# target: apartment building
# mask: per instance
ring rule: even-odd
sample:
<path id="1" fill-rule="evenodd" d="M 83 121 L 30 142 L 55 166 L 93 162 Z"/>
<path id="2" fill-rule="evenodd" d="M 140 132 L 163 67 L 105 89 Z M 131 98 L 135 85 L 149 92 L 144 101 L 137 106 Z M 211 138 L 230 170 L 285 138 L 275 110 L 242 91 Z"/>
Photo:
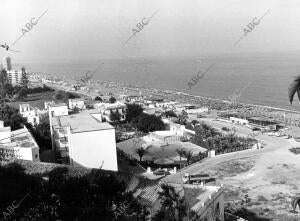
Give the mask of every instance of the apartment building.
<path id="1" fill-rule="evenodd" d="M 72 166 L 81 166 L 89 168 L 101 168 L 106 170 L 117 171 L 118 169 L 115 136 L 115 129 L 109 123 L 105 122 L 103 124 L 101 114 L 93 110 L 86 110 L 75 114 L 69 115 L 60 115 L 55 114 L 53 115 L 49 114 L 51 130 L 53 150 L 60 155 L 64 163 L 69 164 Z M 51 114 L 51 106 L 49 110 Z"/>

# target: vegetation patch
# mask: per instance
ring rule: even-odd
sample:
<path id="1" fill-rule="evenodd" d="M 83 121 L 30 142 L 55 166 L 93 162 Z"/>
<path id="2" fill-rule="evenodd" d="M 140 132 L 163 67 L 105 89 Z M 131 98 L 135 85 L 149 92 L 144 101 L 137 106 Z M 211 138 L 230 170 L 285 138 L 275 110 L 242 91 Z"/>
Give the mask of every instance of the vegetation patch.
<path id="1" fill-rule="evenodd" d="M 255 164 L 255 159 L 253 158 L 243 158 L 245 159 L 240 159 L 228 161 L 218 164 L 217 166 L 211 169 L 210 168 L 210 173 L 211 173 L 218 177 L 216 178 L 228 177 L 232 177 L 238 175 L 238 174 L 248 172 Z"/>
<path id="2" fill-rule="evenodd" d="M 288 150 L 295 154 L 300 154 L 300 147 L 292 147 L 294 148 L 291 148 Z"/>

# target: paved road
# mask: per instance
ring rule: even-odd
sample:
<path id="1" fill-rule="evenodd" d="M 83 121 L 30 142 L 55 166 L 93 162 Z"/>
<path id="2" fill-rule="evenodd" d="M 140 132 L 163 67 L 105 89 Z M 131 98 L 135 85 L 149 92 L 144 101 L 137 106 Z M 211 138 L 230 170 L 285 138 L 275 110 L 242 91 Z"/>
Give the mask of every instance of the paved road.
<path id="1" fill-rule="evenodd" d="M 290 140 L 280 137 L 269 136 L 265 134 L 261 134 L 256 137 L 265 147 L 262 149 L 248 150 L 219 155 L 213 158 L 208 158 L 198 163 L 196 163 L 184 169 L 179 173 L 172 175 L 166 176 L 164 179 L 165 181 L 175 183 L 181 183 L 181 177 L 185 174 L 183 173 L 195 174 L 208 169 L 215 166 L 220 163 L 231 160 L 242 158 L 247 158 L 256 156 L 260 157 L 268 153 L 271 153 L 283 147 L 290 146 L 291 144 Z M 215 121 L 206 118 L 201 120 L 217 128 L 221 128 L 225 126 L 229 128 L 235 127 L 238 134 L 240 135 L 247 136 L 252 133 L 253 133 L 251 129 L 241 126 L 230 123 Z"/>

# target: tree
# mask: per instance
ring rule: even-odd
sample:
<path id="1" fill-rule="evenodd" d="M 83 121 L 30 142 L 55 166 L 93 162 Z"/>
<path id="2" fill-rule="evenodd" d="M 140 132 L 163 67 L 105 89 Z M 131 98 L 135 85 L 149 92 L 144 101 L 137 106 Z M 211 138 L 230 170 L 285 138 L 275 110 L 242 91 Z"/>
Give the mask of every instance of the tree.
<path id="1" fill-rule="evenodd" d="M 131 220 L 144 221 L 147 212 L 143 206 L 135 199 L 131 193 L 126 192 L 126 186 L 124 181 L 129 179 L 127 176 L 97 169 L 86 171 L 75 169 L 60 166 L 55 168 L 44 165 L 36 165 L 29 162 L 25 162 L 26 168 L 42 170 L 42 173 L 29 174 L 25 172 L 25 168 L 16 163 L 11 163 L 4 166 L 0 166 L 0 190 L 1 194 L 0 201 L 1 219 L 4 211 L 6 211 L 9 202 L 21 202 L 20 207 L 10 214 L 7 220 L 43 220 L 47 221 L 58 220 L 99 220 L 99 216 L 104 221 L 109 221 L 114 220 L 118 221 L 125 220 Z M 113 209 L 113 205 L 125 206 L 126 210 L 116 218 Z M 49 178 L 47 180 L 43 179 L 45 177 Z M 18 201 L 21 197 L 23 201 Z M 29 196 L 27 199 L 23 197 Z"/>
<path id="2" fill-rule="evenodd" d="M 103 102 L 101 101 L 103 101 L 101 97 L 100 96 L 96 96 L 94 100 L 97 101 Z"/>
<path id="3" fill-rule="evenodd" d="M 143 109 L 140 105 L 136 104 L 126 104 L 126 120 L 127 122 L 131 122 L 134 118 L 138 117 L 139 115 L 143 113 Z"/>
<path id="4" fill-rule="evenodd" d="M 291 104 L 292 104 L 295 93 L 297 92 L 299 101 L 300 99 L 300 75 L 296 76 L 298 77 L 295 77 L 294 81 L 289 85 L 288 92 L 288 97 Z"/>
<path id="5" fill-rule="evenodd" d="M 161 186 L 162 190 L 162 191 L 157 194 L 159 194 L 159 198 L 161 201 L 161 209 L 155 215 L 153 220 L 156 221 L 164 220 L 165 221 L 182 221 L 187 215 L 187 204 L 184 199 L 180 197 L 178 193 L 176 193 L 175 188 L 169 185 L 164 184 Z"/>
<path id="6" fill-rule="evenodd" d="M 182 113 L 178 116 L 179 118 L 179 123 L 185 125 L 187 122 L 188 117 L 188 113 L 184 110 L 182 110 Z"/>
<path id="7" fill-rule="evenodd" d="M 142 157 L 147 153 L 147 150 L 142 147 L 140 147 L 134 151 L 139 155 L 140 159 L 140 163 L 142 161 Z"/>
<path id="8" fill-rule="evenodd" d="M 118 110 L 116 111 L 112 111 L 110 115 L 110 120 L 114 122 L 120 122 L 121 118 L 121 115 Z"/>
<path id="9" fill-rule="evenodd" d="M 154 115 L 150 115 L 143 113 L 136 118 L 132 120 L 134 124 L 137 128 L 138 129 L 143 132 L 146 133 L 154 131 L 163 130 L 165 129 L 165 126 L 161 118 Z"/>
<path id="10" fill-rule="evenodd" d="M 27 88 L 29 82 L 25 69 L 25 67 L 22 67 L 21 71 L 22 69 L 22 71 L 21 86 Z"/>
<path id="11" fill-rule="evenodd" d="M 4 98 L 6 95 L 7 91 L 6 90 L 7 85 L 8 87 L 8 82 L 7 73 L 5 69 L 2 69 L 0 73 L 0 94 L 1 98 Z"/>
<path id="12" fill-rule="evenodd" d="M 165 112 L 165 116 L 168 117 L 177 117 L 176 113 L 172 110 L 169 110 Z"/>
<path id="13" fill-rule="evenodd" d="M 109 100 L 110 103 L 115 103 L 116 102 L 116 98 L 115 98 L 111 96 Z"/>
<path id="14" fill-rule="evenodd" d="M 193 152 L 190 150 L 188 151 L 186 151 L 185 150 L 184 155 L 187 161 L 187 165 L 189 165 L 191 160 L 193 156 Z"/>
<path id="15" fill-rule="evenodd" d="M 17 158 L 18 157 L 17 153 L 18 152 L 13 149 L 0 148 L 0 162 L 3 161 L 9 161 Z"/>
<path id="16" fill-rule="evenodd" d="M 185 156 L 185 152 L 186 152 L 184 148 L 179 148 L 181 149 L 176 149 L 176 153 L 179 155 L 180 159 L 180 164 L 181 162 L 181 158 Z"/>
<path id="17" fill-rule="evenodd" d="M 7 105 L 3 105 L 1 106 L 0 107 L 0 120 L 3 121 L 4 121 L 4 126 L 10 126 L 11 128 L 11 130 L 16 130 L 21 128 L 25 125 L 26 121 L 26 119 L 22 117 L 19 113 L 17 109 L 14 108 Z"/>
<path id="18" fill-rule="evenodd" d="M 292 207 L 295 212 L 297 208 L 297 205 L 300 210 L 300 197 L 295 197 L 292 201 Z"/>
<path id="19" fill-rule="evenodd" d="M 200 123 L 199 122 L 198 120 L 192 120 L 191 124 L 192 124 L 195 129 L 196 124 Z"/>
<path id="20" fill-rule="evenodd" d="M 26 126 L 29 130 L 35 139 L 37 143 L 40 148 L 40 151 L 48 150 L 52 148 L 51 135 L 50 128 L 50 124 L 48 115 L 43 116 L 45 117 L 40 117 L 40 120 L 39 124 L 33 126 L 30 124 L 26 124 Z"/>

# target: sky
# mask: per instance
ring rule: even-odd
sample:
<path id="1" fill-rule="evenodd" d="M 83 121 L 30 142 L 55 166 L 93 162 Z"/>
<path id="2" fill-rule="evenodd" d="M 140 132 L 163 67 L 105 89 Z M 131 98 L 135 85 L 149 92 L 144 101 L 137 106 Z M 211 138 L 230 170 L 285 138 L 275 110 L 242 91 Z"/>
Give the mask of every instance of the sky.
<path id="1" fill-rule="evenodd" d="M 108 58 L 130 58 L 147 57 L 160 58 L 201 56 L 205 54 L 216 53 L 280 52 L 287 51 L 300 51 L 300 25 L 299 0 L 253 0 L 249 1 L 237 0 L 154 0 L 44 0 L 0 0 L 1 6 L 0 20 L 1 34 L 0 43 L 11 45 L 18 37 L 23 36 L 10 48 L 21 52 L 8 52 L 1 48 L 0 57 L 11 56 L 15 62 L 71 62 L 85 60 L 96 60 Z M 269 13 L 234 47 L 234 43 L 244 34 L 243 29 L 256 17 L 260 17 L 269 9 Z M 136 33 L 125 46 L 124 42 L 133 34 L 133 29 L 137 29 L 136 25 L 145 18 L 149 18 L 154 12 L 157 12 L 143 29 Z M 34 21 L 47 10 L 44 16 L 29 30 L 22 35 L 22 29 L 34 17 Z"/>

